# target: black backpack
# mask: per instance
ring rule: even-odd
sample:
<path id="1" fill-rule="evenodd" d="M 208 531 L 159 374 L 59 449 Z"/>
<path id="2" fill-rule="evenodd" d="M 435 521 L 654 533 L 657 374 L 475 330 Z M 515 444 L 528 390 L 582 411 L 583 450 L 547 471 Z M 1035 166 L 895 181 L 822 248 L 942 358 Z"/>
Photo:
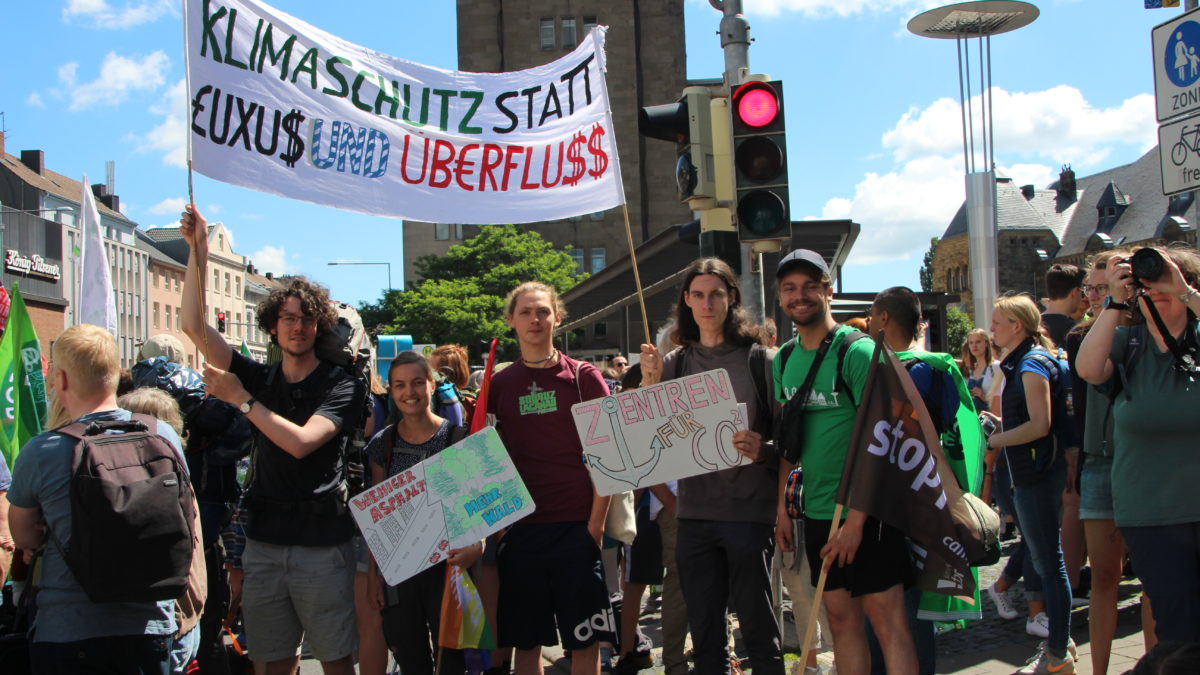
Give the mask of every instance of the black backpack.
<path id="1" fill-rule="evenodd" d="M 67 546 L 50 532 L 76 580 L 93 602 L 141 602 L 179 599 L 186 591 L 193 551 L 194 495 L 180 456 L 169 441 L 155 433 L 157 419 L 136 413 L 131 420 L 103 420 L 71 423 L 54 431 L 76 440 L 70 480 L 71 538 Z"/>

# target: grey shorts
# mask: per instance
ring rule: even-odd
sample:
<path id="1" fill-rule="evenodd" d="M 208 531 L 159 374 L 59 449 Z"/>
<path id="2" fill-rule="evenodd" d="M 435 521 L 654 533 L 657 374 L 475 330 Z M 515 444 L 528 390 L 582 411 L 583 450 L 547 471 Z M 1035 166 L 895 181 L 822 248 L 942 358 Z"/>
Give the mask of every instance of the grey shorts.
<path id="1" fill-rule="evenodd" d="M 1113 458 L 1088 454 L 1084 459 L 1080 482 L 1080 503 L 1079 516 L 1081 520 L 1114 520 L 1114 511 L 1112 489 L 1112 472 Z"/>
<path id="2" fill-rule="evenodd" d="M 269 662 L 291 657 L 298 653 L 302 640 L 307 639 L 314 657 L 320 661 L 336 661 L 352 654 L 357 645 L 353 584 L 356 554 L 352 543 L 326 547 L 281 546 L 248 539 L 243 555 L 244 578 L 243 611 L 252 661 Z"/>

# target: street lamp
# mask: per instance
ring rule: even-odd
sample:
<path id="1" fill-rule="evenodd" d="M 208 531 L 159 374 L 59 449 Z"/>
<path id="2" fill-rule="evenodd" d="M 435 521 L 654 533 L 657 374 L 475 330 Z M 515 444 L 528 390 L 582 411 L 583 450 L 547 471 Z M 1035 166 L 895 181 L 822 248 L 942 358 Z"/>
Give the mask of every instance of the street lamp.
<path id="1" fill-rule="evenodd" d="M 393 290 L 391 272 L 391 262 L 329 262 L 326 264 L 330 266 L 349 265 L 382 265 L 387 267 L 388 283 L 387 289 L 389 292 Z"/>
<path id="2" fill-rule="evenodd" d="M 955 40 L 959 69 L 960 109 L 963 140 L 968 236 L 968 250 L 975 326 L 989 326 L 993 300 L 999 295 L 995 171 L 993 133 L 991 55 L 990 40 L 992 36 L 1015 30 L 1033 22 L 1040 15 L 1037 7 L 1021 0 L 976 0 L 930 9 L 911 19 L 907 26 L 910 32 L 922 37 Z M 978 76 L 973 85 L 978 88 L 978 110 L 973 109 L 972 72 L 970 59 L 972 38 L 978 48 Z"/>
<path id="3" fill-rule="evenodd" d="M 76 210 L 72 207 L 63 206 L 45 209 L 34 209 L 26 210 L 14 209 L 4 204 L 0 204 L 0 208 L 4 209 L 7 213 L 23 213 L 27 214 L 48 213 L 73 212 Z"/>

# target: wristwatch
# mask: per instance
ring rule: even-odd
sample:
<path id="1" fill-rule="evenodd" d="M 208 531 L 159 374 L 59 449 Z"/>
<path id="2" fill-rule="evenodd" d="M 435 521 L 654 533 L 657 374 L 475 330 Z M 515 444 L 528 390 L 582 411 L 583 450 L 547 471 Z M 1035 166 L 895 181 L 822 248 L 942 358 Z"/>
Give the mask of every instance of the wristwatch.
<path id="1" fill-rule="evenodd" d="M 1112 296 L 1106 296 L 1103 305 L 1103 309 L 1114 309 L 1124 311 L 1129 309 L 1129 305 L 1123 302 L 1115 301 Z"/>
<path id="2" fill-rule="evenodd" d="M 253 397 L 252 397 L 246 401 L 239 406 L 239 410 L 244 414 L 249 414 L 253 405 L 257 400 Z"/>

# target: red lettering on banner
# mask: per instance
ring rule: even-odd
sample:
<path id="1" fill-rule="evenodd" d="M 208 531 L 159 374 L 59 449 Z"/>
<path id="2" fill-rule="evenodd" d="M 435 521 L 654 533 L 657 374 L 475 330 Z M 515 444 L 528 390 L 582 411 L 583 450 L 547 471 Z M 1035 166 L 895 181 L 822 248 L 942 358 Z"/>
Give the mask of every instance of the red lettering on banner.
<path id="1" fill-rule="evenodd" d="M 423 145 L 421 153 L 421 174 L 415 179 L 410 179 L 407 174 L 408 158 L 412 135 L 405 134 L 401 159 L 401 176 L 404 181 L 411 184 L 419 184 L 425 180 L 427 158 L 429 141 L 427 137 L 422 140 Z"/>
<path id="2" fill-rule="evenodd" d="M 435 141 L 433 156 L 430 166 L 430 174 L 429 187 L 444 188 L 450 185 L 451 177 L 450 164 L 455 156 L 455 148 L 450 142 L 440 139 Z M 443 149 L 448 153 L 443 157 L 441 153 Z"/>
<path id="3" fill-rule="evenodd" d="M 492 191 L 499 191 L 495 177 L 492 172 L 499 166 L 503 159 L 504 153 L 500 145 L 492 144 L 486 144 L 483 148 L 483 156 L 481 161 L 480 174 L 480 191 L 486 191 L 487 182 L 490 182 Z M 489 156 L 494 156 L 494 160 L 489 160 Z"/>
<path id="4" fill-rule="evenodd" d="M 520 154 L 524 155 L 526 150 L 523 146 L 509 145 L 506 151 L 501 189 L 503 191 L 508 191 L 509 187 L 509 181 L 511 170 L 516 168 L 519 165 L 513 161 L 513 154 Z"/>
<path id="5" fill-rule="evenodd" d="M 544 190 L 558 187 L 569 188 L 579 184 L 582 175 L 591 175 L 596 181 L 608 174 L 609 163 L 600 146 L 585 145 L 580 132 L 569 151 L 565 141 L 541 145 L 495 144 L 468 143 L 458 147 L 450 140 L 421 137 L 417 134 L 406 134 L 401 143 L 401 178 L 406 183 L 440 189 L 455 187 L 464 191 L 495 192 Z M 596 159 L 593 168 L 585 169 L 588 151 Z M 564 164 L 570 159 L 572 172 L 567 177 Z"/>
<path id="6" fill-rule="evenodd" d="M 473 173 L 472 169 L 476 162 L 467 160 L 467 154 L 476 149 L 479 148 L 478 144 L 470 144 L 463 147 L 459 155 L 454 167 L 455 180 L 462 189 L 469 191 L 474 191 L 473 187 L 463 181 L 463 175 L 469 176 Z"/>

